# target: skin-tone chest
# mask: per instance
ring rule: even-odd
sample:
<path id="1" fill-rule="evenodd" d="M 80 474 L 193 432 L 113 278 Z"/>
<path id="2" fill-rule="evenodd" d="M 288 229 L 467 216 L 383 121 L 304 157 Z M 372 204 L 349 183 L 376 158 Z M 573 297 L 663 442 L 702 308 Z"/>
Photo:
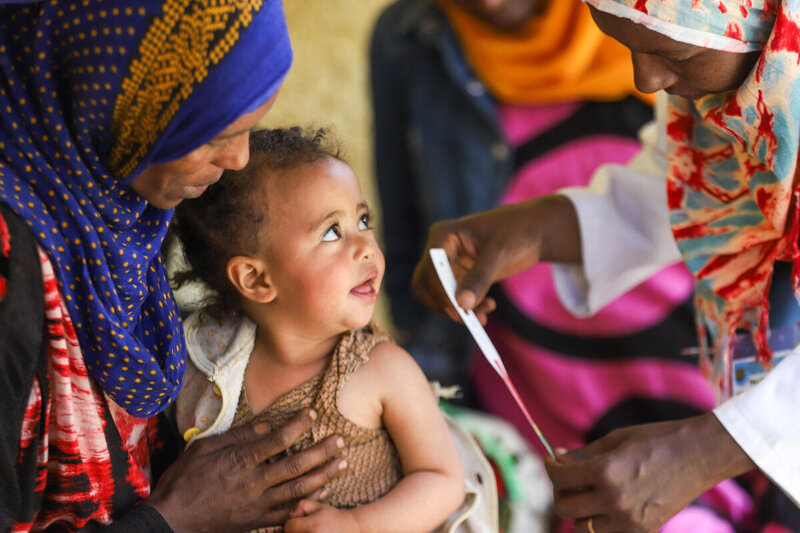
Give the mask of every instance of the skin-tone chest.
<path id="1" fill-rule="evenodd" d="M 307 382 L 327 369 L 332 359 L 330 355 L 314 358 L 308 362 L 299 364 L 279 360 L 269 354 L 260 346 L 256 345 L 246 368 L 244 378 L 244 389 L 250 410 L 257 414 L 268 408 L 285 394 Z M 340 390 L 337 406 L 340 413 L 346 418 L 358 426 L 366 428 L 378 428 L 382 426 L 381 416 L 383 411 L 380 392 L 376 386 L 377 382 L 371 374 L 374 369 L 368 362 L 353 373 Z"/>
<path id="2" fill-rule="evenodd" d="M 260 413 L 271 405 L 283 395 L 308 381 L 325 370 L 330 360 L 330 357 L 323 357 L 304 364 L 286 364 L 268 356 L 257 348 L 252 353 L 244 374 L 244 389 L 246 393 L 248 405 L 253 413 Z"/>

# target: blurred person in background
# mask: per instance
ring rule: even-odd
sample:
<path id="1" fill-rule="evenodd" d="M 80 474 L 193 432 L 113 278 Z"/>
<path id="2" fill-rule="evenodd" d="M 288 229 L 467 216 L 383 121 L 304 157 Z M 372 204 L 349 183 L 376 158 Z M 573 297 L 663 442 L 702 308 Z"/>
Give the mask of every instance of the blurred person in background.
<path id="1" fill-rule="evenodd" d="M 401 0 L 391 5 L 376 22 L 371 51 L 371 79 L 375 118 L 375 153 L 387 266 L 385 282 L 398 335 L 429 376 L 450 383 L 468 384 L 467 398 L 489 412 L 512 421 L 540 453 L 545 452 L 499 378 L 482 357 L 467 358 L 472 348 L 466 329 L 428 311 L 414 300 L 408 288 L 431 223 L 549 194 L 566 187 L 586 185 L 596 168 L 605 163 L 625 164 L 641 149 L 636 134 L 652 117 L 652 98 L 635 90 L 629 50 L 598 30 L 586 6 L 579 1 L 515 0 Z M 577 317 L 561 304 L 549 264 L 538 265 L 497 285 L 490 294 L 498 305 L 487 327 L 519 392 L 545 435 L 562 446 L 580 446 L 627 425 L 688 417 L 712 409 L 715 395 L 697 366 L 697 341 L 692 297 L 693 277 L 680 261 L 659 269 L 591 317 Z M 757 485 L 766 481 L 762 478 L 744 488 L 731 481 L 722 484 L 672 521 L 665 531 L 730 531 L 754 519 L 757 498 L 784 497 Z M 790 270 L 780 269 L 773 290 L 773 328 L 795 323 L 799 315 L 789 290 Z"/>

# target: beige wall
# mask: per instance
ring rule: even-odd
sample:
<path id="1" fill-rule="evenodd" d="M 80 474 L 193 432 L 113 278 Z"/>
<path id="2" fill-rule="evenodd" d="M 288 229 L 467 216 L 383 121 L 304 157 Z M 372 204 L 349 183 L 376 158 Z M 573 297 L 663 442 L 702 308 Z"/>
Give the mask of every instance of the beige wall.
<path id="1" fill-rule="evenodd" d="M 344 149 L 344 155 L 359 177 L 366 197 L 381 224 L 372 171 L 371 140 L 371 114 L 368 84 L 368 49 L 372 26 L 380 12 L 391 0 L 283 0 L 294 52 L 294 63 L 273 108 L 259 125 L 263 127 L 277 127 L 295 125 L 333 126 L 336 135 Z M 385 328 L 389 326 L 384 299 L 382 297 L 375 317 Z"/>

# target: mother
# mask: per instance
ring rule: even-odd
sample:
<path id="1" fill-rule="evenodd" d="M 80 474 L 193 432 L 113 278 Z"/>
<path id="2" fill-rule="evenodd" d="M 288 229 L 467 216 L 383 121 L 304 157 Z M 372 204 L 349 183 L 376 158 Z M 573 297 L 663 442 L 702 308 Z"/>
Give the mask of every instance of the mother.
<path id="1" fill-rule="evenodd" d="M 599 27 L 631 50 L 637 88 L 648 93 L 663 89 L 671 96 L 660 102 L 659 128 L 644 131 L 645 149 L 628 167 L 611 167 L 600 170 L 589 187 L 437 225 L 430 231 L 429 246 L 445 246 L 461 277 L 459 303 L 484 315 L 495 303 L 484 297 L 490 284 L 540 261 L 580 264 L 554 266 L 562 301 L 577 312 L 591 313 L 662 266 L 681 256 L 696 278 L 696 301 L 703 330 L 715 340 L 706 367 L 724 397 L 730 376 L 728 340 L 739 326 L 751 329 L 763 360 L 771 356 L 766 340 L 766 297 L 775 260 L 799 262 L 797 164 L 800 136 L 800 2 L 796 0 L 586 0 Z M 759 467 L 797 503 L 800 499 L 800 461 L 794 447 L 799 436 L 794 416 L 800 406 L 800 393 L 795 385 L 800 374 L 800 355 L 791 355 L 760 384 L 720 406 L 712 413 L 683 421 L 633 427 L 617 431 L 583 448 L 563 453 L 547 466 L 555 488 L 556 510 L 562 517 L 578 519 L 577 532 L 655 531 L 671 516 L 718 481 Z M 430 305 L 451 314 L 427 259 L 418 265 L 415 290 Z"/>
<path id="2" fill-rule="evenodd" d="M 237 530 L 275 523 L 286 513 L 269 508 L 320 489 L 343 465 L 330 460 L 338 450 L 337 440 L 268 466 L 263 461 L 284 449 L 310 425 L 312 413 L 303 413 L 280 430 L 254 427 L 191 448 L 152 488 L 159 453 L 168 448 L 162 413 L 180 389 L 185 368 L 182 328 L 159 251 L 175 205 L 185 198 L 198 196 L 227 169 L 240 169 L 248 160 L 248 132 L 271 105 L 292 59 L 280 0 L 86 2 L 26 2 L 0 6 L 0 406 L 0 488 L 0 528 L 18 531 L 109 525 L 116 531 Z M 320 469 L 293 480 L 318 465 Z"/>

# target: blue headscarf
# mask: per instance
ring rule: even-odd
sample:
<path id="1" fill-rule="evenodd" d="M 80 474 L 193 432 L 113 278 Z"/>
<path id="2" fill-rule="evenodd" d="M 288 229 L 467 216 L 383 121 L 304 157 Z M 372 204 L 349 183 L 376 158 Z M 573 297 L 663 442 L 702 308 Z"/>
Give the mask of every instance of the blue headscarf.
<path id="1" fill-rule="evenodd" d="M 131 1 L 90 0 L 82 2 L 43 2 L 0 6 L 0 199 L 25 220 L 52 262 L 89 371 L 110 397 L 135 417 L 148 417 L 162 410 L 179 393 L 184 373 L 185 348 L 180 320 L 159 250 L 173 212 L 152 207 L 129 186 L 147 166 L 180 158 L 207 142 L 243 114 L 256 109 L 274 94 L 289 69 L 292 55 L 280 0 L 195 0 Z"/>

